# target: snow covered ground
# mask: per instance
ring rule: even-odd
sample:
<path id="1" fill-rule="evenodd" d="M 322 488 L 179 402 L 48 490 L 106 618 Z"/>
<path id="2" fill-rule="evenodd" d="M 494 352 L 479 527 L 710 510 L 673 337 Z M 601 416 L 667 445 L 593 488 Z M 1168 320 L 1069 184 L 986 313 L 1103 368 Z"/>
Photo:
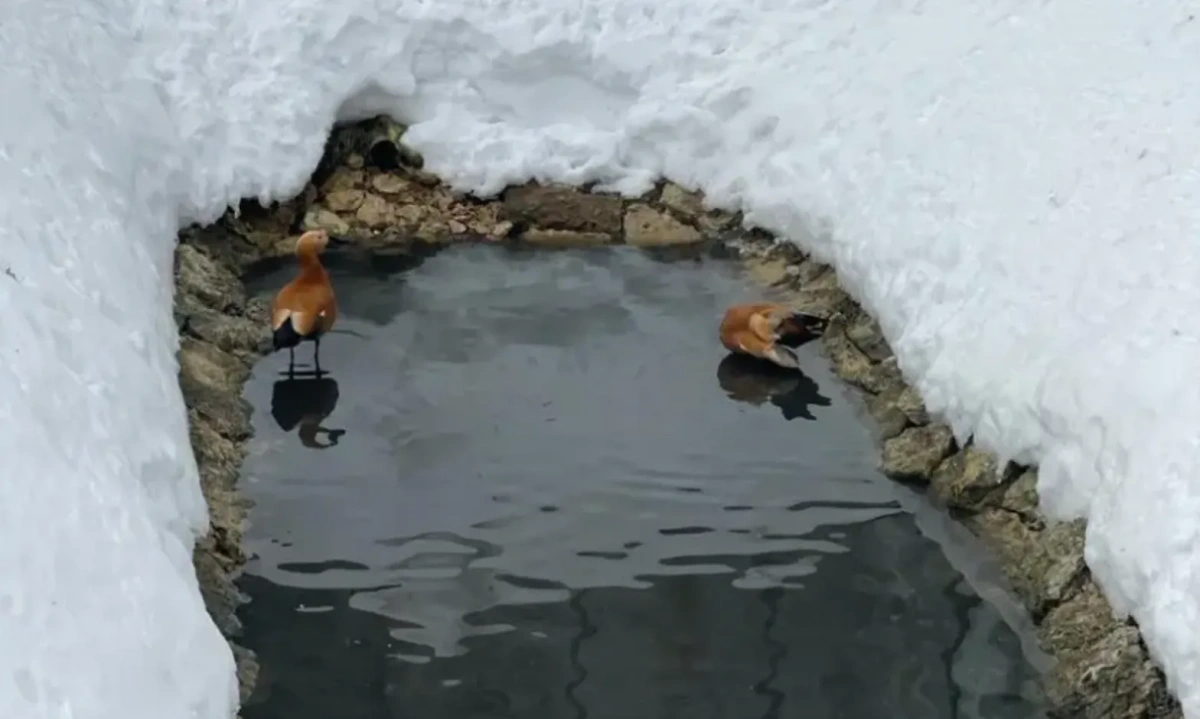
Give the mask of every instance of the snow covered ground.
<path id="1" fill-rule="evenodd" d="M 524 179 L 601 182 L 634 193 L 663 173 L 797 241 L 834 263 L 852 291 L 879 317 L 908 377 L 959 432 L 1008 457 L 1041 464 L 1041 491 L 1050 512 L 1091 519 L 1086 558 L 1116 606 L 1135 615 L 1191 718 L 1200 717 L 1200 386 L 1188 379 L 1200 362 L 1199 127 L 1200 2 L 825 0 L 257 0 L 11 0 L 0 12 L 0 93 L 9 109 L 0 112 L 0 306 L 4 306 L 0 507 L 0 716 L 151 719 L 228 717 L 235 701 L 231 656 L 202 609 L 188 555 L 193 535 L 205 522 L 173 361 L 175 337 L 169 306 L 174 229 L 190 219 L 210 220 L 239 197 L 281 198 L 301 189 L 333 119 L 386 110 L 414 124 L 408 137 L 435 171 L 485 194 Z"/>

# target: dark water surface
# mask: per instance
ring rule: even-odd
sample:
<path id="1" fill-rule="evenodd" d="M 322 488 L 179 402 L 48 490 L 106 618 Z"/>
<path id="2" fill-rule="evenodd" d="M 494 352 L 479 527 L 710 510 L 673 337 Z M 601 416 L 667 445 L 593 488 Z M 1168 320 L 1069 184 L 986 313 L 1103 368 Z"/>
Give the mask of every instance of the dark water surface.
<path id="1" fill-rule="evenodd" d="M 681 719 L 794 717 L 864 719 L 967 717 L 1014 719 L 1040 716 L 1036 678 L 1017 634 L 948 556 L 922 529 L 911 509 L 922 501 L 874 472 L 877 451 L 867 429 L 812 345 L 801 348 L 809 376 L 765 374 L 756 366 L 726 359 L 714 332 L 728 303 L 761 296 L 731 262 L 658 262 L 632 249 L 520 254 L 487 247 L 445 251 L 406 273 L 369 272 L 350 261 L 333 266 L 343 316 L 321 349 L 325 379 L 285 379 L 286 353 L 262 361 L 247 386 L 256 432 L 242 487 L 255 502 L 247 541 L 254 556 L 240 585 L 252 601 L 242 609 L 247 645 L 258 653 L 263 675 L 244 719 L 501 718 Z M 291 276 L 289 266 L 255 283 L 273 290 Z M 296 359 L 311 362 L 310 345 Z"/>

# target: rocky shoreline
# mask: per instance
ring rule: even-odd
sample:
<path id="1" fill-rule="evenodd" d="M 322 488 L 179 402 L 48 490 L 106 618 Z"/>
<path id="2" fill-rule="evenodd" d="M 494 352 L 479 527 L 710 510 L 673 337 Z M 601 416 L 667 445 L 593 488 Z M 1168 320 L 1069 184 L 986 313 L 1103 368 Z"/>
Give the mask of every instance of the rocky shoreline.
<path id="1" fill-rule="evenodd" d="M 883 471 L 895 480 L 926 487 L 933 499 L 955 515 L 993 550 L 1036 624 L 1040 645 L 1058 661 L 1045 680 L 1051 716 L 1093 719 L 1182 719 L 1181 709 L 1148 656 L 1133 622 L 1116 620 L 1085 565 L 1083 522 L 1051 524 L 1037 510 L 1036 469 L 998 465 L 993 457 L 970 446 L 958 447 L 948 427 L 928 415 L 919 396 L 905 383 L 877 324 L 840 288 L 835 271 L 765 233 L 741 229 L 741 216 L 704 209 L 700 196 L 665 182 L 643 197 L 632 200 L 565 187 L 524 185 L 487 201 L 455 195 L 422 167 L 421 157 L 401 144 L 402 127 L 380 118 L 335 130 L 309 187 L 292 201 L 263 208 L 251 200 L 213 225 L 181 231 L 176 258 L 175 314 L 180 333 L 180 382 L 188 409 L 191 439 L 211 517 L 211 532 L 195 547 L 194 560 L 207 608 L 234 650 L 244 703 L 254 687 L 258 668 L 252 653 L 237 645 L 239 596 L 233 582 L 247 558 L 242 550 L 242 530 L 248 507 L 236 488 L 251 431 L 250 408 L 240 394 L 253 365 L 269 348 L 265 301 L 248 297 L 240 277 L 257 262 L 291 255 L 291 239 L 302 229 L 322 227 L 353 240 L 359 251 L 389 254 L 429 252 L 456 242 L 491 242 L 538 248 L 632 245 L 667 258 L 732 255 L 741 259 L 759 281 L 796 308 L 832 319 L 822 345 L 838 376 L 858 389 L 880 432 Z"/>

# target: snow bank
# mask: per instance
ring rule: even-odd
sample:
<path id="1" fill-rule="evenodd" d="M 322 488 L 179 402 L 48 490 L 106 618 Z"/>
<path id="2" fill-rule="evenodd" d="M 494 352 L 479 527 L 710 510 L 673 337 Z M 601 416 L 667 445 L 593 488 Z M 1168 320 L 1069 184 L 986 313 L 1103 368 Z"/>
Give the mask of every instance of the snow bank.
<path id="1" fill-rule="evenodd" d="M 234 703 L 230 654 L 203 613 L 188 556 L 193 532 L 205 524 L 172 356 L 176 341 L 168 307 L 173 230 L 183 221 L 212 219 L 239 196 L 283 197 L 301 189 L 333 120 L 385 110 L 414 124 L 409 137 L 434 170 L 482 194 L 522 180 L 599 181 L 632 194 L 663 173 L 834 261 L 850 288 L 880 319 L 905 371 L 934 409 L 1002 455 L 1042 464 L 1042 495 L 1056 514 L 1091 518 L 1087 558 L 1117 606 L 1135 615 L 1191 717 L 1200 717 L 1200 440 L 1200 392 L 1185 373 L 1200 365 L 1200 273 L 1194 248 L 1200 201 L 1196 4 L 1087 0 L 987 3 L 845 0 L 613 0 L 602 4 L 550 0 L 173 0 L 13 0 L 2 11 L 0 194 L 5 349 L 0 388 L 8 421 L 0 449 L 8 464 L 1 484 L 0 717 L 227 717 Z"/>
<path id="2" fill-rule="evenodd" d="M 192 533 L 206 522 L 177 382 L 170 301 L 175 198 L 167 192 L 180 166 L 177 135 L 154 87 L 130 65 L 131 32 L 95 6 L 36 0 L 8 3 L 0 13 L 0 93 L 9 109 L 0 113 L 0 302 L 4 310 L 0 394 L 5 429 L 0 435 L 0 528 L 0 716 L 17 719 L 217 716 L 236 699 L 230 651 L 203 610 L 191 563 Z"/>

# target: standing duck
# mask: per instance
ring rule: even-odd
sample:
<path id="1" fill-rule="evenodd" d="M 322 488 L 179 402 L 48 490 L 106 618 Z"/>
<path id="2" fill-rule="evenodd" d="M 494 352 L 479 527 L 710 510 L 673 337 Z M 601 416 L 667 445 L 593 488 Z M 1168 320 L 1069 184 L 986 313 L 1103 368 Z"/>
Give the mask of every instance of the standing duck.
<path id="1" fill-rule="evenodd" d="M 314 345 L 314 363 L 316 372 L 320 374 L 319 355 L 320 338 L 332 328 L 337 318 L 337 303 L 329 276 L 318 256 L 331 244 L 345 244 L 344 240 L 329 237 L 325 230 L 312 230 L 300 235 L 294 248 L 300 270 L 295 278 L 278 291 L 272 303 L 273 352 L 285 348 L 289 349 L 289 373 L 294 372 L 294 350 L 302 341 L 312 341 Z"/>
<path id="2" fill-rule="evenodd" d="M 766 302 L 734 305 L 727 310 L 720 325 L 719 335 L 722 345 L 731 352 L 756 357 L 789 369 L 800 369 L 799 359 L 793 351 L 780 343 L 785 342 L 797 346 L 819 335 L 827 323 L 824 319 L 795 311 L 783 305 Z"/>

